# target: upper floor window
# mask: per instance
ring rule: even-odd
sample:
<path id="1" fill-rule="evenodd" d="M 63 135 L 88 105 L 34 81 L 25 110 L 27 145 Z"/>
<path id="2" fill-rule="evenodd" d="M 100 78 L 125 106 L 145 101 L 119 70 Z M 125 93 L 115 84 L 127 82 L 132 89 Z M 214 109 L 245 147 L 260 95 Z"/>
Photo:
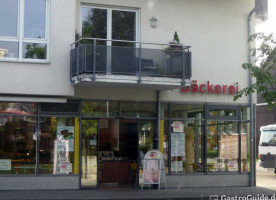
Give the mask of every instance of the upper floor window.
<path id="1" fill-rule="evenodd" d="M 47 11 L 49 0 L 1 0 L 0 13 L 0 60 L 21 61 L 41 62 L 42 61 L 44 62 L 48 60 L 48 40 L 48 15 Z"/>
<path id="2" fill-rule="evenodd" d="M 82 37 L 88 37 L 106 39 L 108 40 L 107 45 L 110 46 L 132 46 L 136 43 L 131 43 L 131 41 L 135 41 L 138 40 L 138 24 L 137 22 L 139 17 L 138 14 L 138 10 L 134 9 L 133 10 L 127 9 L 96 7 L 84 5 L 82 7 L 82 28 L 81 26 Z M 109 40 L 124 40 L 129 42 L 109 42 Z M 105 42 L 99 42 L 99 44 L 105 44 Z"/>

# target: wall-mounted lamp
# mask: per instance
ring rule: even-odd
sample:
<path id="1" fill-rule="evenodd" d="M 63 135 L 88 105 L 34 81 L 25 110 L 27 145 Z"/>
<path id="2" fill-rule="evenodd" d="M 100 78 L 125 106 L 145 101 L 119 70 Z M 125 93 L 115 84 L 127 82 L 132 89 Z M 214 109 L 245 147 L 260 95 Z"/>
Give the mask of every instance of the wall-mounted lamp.
<path id="1" fill-rule="evenodd" d="M 153 16 L 150 20 L 150 24 L 152 28 L 156 28 L 157 24 L 157 19 L 154 17 Z"/>

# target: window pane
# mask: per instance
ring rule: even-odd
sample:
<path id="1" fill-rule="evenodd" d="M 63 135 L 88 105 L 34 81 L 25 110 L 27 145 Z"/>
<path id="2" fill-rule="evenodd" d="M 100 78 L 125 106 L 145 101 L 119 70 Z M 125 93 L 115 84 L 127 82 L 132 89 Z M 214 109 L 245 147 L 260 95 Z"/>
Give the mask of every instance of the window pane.
<path id="1" fill-rule="evenodd" d="M 17 114 L 26 115 L 37 114 L 37 104 L 19 103 L 0 103 L 0 113 L 3 114 Z"/>
<path id="2" fill-rule="evenodd" d="M 1 0 L 0 13 L 0 36 L 6 36 L 17 37 L 17 28 L 18 10 L 18 1 L 16 0 Z"/>
<path id="3" fill-rule="evenodd" d="M 25 13 L 24 24 L 24 38 L 45 38 L 45 33 L 46 13 L 46 0 L 25 0 L 25 10 L 24 15 Z"/>
<path id="4" fill-rule="evenodd" d="M 45 44 L 27 43 L 23 43 L 23 58 L 28 59 L 46 59 L 47 49 L 47 45 Z"/>
<path id="5" fill-rule="evenodd" d="M 35 152 L 36 148 L 36 138 L 37 122 L 37 118 L 24 116 L 25 117 L 17 116 L 0 116 L 0 161 L 1 165 L 0 174 L 35 174 L 35 160 L 36 156 Z"/>
<path id="6" fill-rule="evenodd" d="M 135 12 L 123 11 L 113 10 L 112 13 L 112 39 L 123 40 L 135 41 L 136 37 L 135 32 L 136 28 L 135 24 L 136 26 L 135 20 L 136 22 L 136 14 Z"/>
<path id="7" fill-rule="evenodd" d="M 139 164 L 140 162 L 139 171 L 139 185 L 143 184 L 142 183 L 142 178 L 144 161 L 144 157 L 146 153 L 154 148 L 154 140 L 155 126 L 155 122 L 153 121 L 139 121 L 139 157 L 140 159 Z"/>
<path id="8" fill-rule="evenodd" d="M 83 7 L 82 10 L 82 37 L 88 37 L 101 38 L 106 39 L 107 37 L 107 10 L 103 9 L 99 9 Z"/>
<path id="9" fill-rule="evenodd" d="M 81 145 L 82 145 L 81 149 L 82 149 L 81 153 L 82 167 L 81 186 L 84 187 L 93 187 L 97 186 L 98 174 L 97 166 L 98 166 L 98 135 L 98 121 L 96 120 L 82 120 L 82 133 L 81 131 L 82 136 Z"/>
<path id="10" fill-rule="evenodd" d="M 10 42 L 0 41 L 0 58 L 18 58 L 19 47 L 18 42 Z"/>
<path id="11" fill-rule="evenodd" d="M 75 113 L 79 112 L 79 104 L 77 103 L 42 103 L 41 106 L 41 111 L 44 112 L 54 112 L 58 113 L 56 112 L 68 113 L 72 113 L 76 112 Z"/>
<path id="12" fill-rule="evenodd" d="M 121 102 L 121 115 L 125 117 L 134 117 L 138 118 L 145 117 L 156 117 L 156 104 L 154 103 L 143 103 L 125 102 Z"/>
<path id="13" fill-rule="evenodd" d="M 242 172 L 250 172 L 250 123 L 242 123 L 241 126 L 241 159 L 242 163 L 241 164 L 241 168 Z"/>
<path id="14" fill-rule="evenodd" d="M 203 162 L 203 145 L 202 134 L 204 126 L 203 127 L 203 122 L 199 121 L 173 121 L 171 125 L 171 146 L 170 144 L 171 150 L 171 173 L 173 174 L 192 173 L 203 172 L 204 167 Z"/>
<path id="15" fill-rule="evenodd" d="M 194 119 L 200 119 L 204 118 L 204 107 L 201 105 L 194 105 L 176 104 L 171 104 L 171 117 L 173 118 L 177 118 Z"/>
<path id="16" fill-rule="evenodd" d="M 74 145 L 74 138 L 79 136 L 79 131 L 78 127 L 75 127 L 75 120 L 78 120 L 78 118 L 69 118 L 49 117 L 45 117 L 40 119 L 40 125 L 41 129 L 39 154 L 40 158 L 40 168 L 39 170 L 41 174 L 72 174 L 77 172 L 74 165 L 75 161 L 74 154 L 76 148 L 78 148 L 79 144 Z"/>
<path id="17" fill-rule="evenodd" d="M 168 104 L 161 104 L 160 107 L 160 114 L 161 118 L 168 118 L 169 117 Z"/>
<path id="18" fill-rule="evenodd" d="M 113 117 L 118 116 L 118 102 L 108 101 L 83 101 L 82 104 L 82 114 L 85 116 L 94 116 L 109 117 Z"/>
<path id="19" fill-rule="evenodd" d="M 239 123 L 235 122 L 212 121 L 208 122 L 207 143 L 207 168 L 208 172 L 238 172 L 239 168 L 238 166 L 239 150 L 239 135 L 237 129 L 238 124 Z"/>
<path id="20" fill-rule="evenodd" d="M 241 107 L 241 119 L 244 120 L 249 120 L 250 118 L 250 107 Z"/>
<path id="21" fill-rule="evenodd" d="M 231 117 L 236 116 L 236 110 L 234 109 L 211 109 L 209 114 L 211 115 L 209 116 L 227 116 Z"/>
<path id="22" fill-rule="evenodd" d="M 167 120 L 160 120 L 160 149 L 162 150 L 161 153 L 163 153 L 165 169 L 165 172 L 168 173 L 168 156 L 169 148 L 168 150 L 169 144 L 169 121 Z"/>

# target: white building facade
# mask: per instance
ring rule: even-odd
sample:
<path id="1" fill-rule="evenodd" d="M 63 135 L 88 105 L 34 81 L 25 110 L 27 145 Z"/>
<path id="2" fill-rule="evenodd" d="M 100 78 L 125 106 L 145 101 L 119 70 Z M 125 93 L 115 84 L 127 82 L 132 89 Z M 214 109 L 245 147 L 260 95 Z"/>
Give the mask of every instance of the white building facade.
<path id="1" fill-rule="evenodd" d="M 254 185 L 255 178 L 254 159 L 251 155 L 254 150 L 254 115 L 250 115 L 250 103 L 255 104 L 255 96 L 252 103 L 247 95 L 233 102 L 235 93 L 249 85 L 248 72 L 241 68 L 242 63 L 248 62 L 248 14 L 254 7 L 256 2 L 240 0 L 235 1 L 219 0 L 204 1 L 168 0 L 69 0 L 1 0 L 0 5 L 0 97 L 0 180 L 6 183 L 0 186 L 1 190 L 28 189 L 65 189 L 98 188 L 129 185 L 129 187 L 138 187 L 142 184 L 143 156 L 148 150 L 159 149 L 163 154 L 168 187 L 250 186 Z M 176 31 L 181 44 L 169 44 L 174 38 Z"/>

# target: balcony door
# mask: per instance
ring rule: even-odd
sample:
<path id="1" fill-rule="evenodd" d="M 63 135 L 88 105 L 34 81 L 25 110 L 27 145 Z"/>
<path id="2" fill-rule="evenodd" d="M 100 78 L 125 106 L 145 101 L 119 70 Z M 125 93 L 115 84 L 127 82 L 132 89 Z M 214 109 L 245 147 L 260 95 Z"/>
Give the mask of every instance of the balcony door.
<path id="1" fill-rule="evenodd" d="M 81 32 L 82 37 L 96 38 L 103 39 L 108 39 L 105 41 L 97 40 L 96 55 L 96 71 L 99 73 L 120 73 L 131 74 L 134 70 L 129 68 L 131 62 L 135 62 L 135 57 L 137 54 L 135 47 L 136 44 L 132 42 L 139 40 L 138 39 L 139 28 L 138 25 L 138 10 L 121 9 L 99 7 L 83 5 L 82 8 L 82 28 L 81 26 L 82 34 Z M 123 40 L 127 42 L 111 41 L 109 40 Z M 91 45 L 89 52 L 93 53 L 93 49 Z M 91 62 L 91 66 L 93 62 Z"/>

